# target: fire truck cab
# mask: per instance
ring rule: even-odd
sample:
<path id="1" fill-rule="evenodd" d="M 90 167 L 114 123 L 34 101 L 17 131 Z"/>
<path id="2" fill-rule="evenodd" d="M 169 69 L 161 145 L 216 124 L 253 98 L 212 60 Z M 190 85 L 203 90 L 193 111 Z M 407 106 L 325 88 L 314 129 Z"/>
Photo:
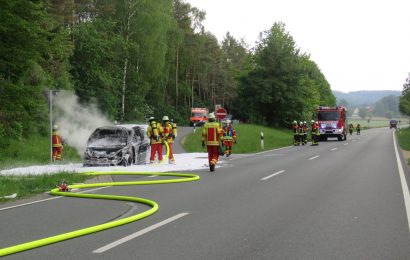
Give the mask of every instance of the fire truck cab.
<path id="1" fill-rule="evenodd" d="M 208 116 L 209 112 L 208 108 L 191 108 L 190 125 L 191 126 L 200 126 L 204 124 L 204 123 L 208 121 Z"/>
<path id="2" fill-rule="evenodd" d="M 327 141 L 328 138 L 336 137 L 340 141 L 346 140 L 347 134 L 347 110 L 344 106 L 330 107 L 319 106 L 316 111 L 316 117 L 319 124 L 320 136 L 320 140 Z"/>

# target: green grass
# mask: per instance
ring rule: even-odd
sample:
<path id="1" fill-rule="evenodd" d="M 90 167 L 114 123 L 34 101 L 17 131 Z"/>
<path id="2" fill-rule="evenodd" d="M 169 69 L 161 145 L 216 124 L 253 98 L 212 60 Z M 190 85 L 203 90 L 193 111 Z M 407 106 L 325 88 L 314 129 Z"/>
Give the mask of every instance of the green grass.
<path id="1" fill-rule="evenodd" d="M 49 137 L 45 136 L 33 136 L 27 139 L 16 141 L 12 140 L 10 146 L 4 148 L 3 146 L 0 152 L 0 169 L 4 169 L 8 168 L 26 166 L 36 164 L 46 164 L 50 162 L 50 141 Z M 79 162 L 82 160 L 74 148 L 65 145 L 63 151 L 63 162 Z"/>
<path id="2" fill-rule="evenodd" d="M 363 129 L 372 128 L 389 127 L 389 123 L 390 119 L 382 117 L 373 117 L 368 123 L 367 119 L 353 119 L 349 118 L 348 120 L 348 124 L 352 123 L 355 127 L 359 122 L 362 128 Z"/>
<path id="3" fill-rule="evenodd" d="M 58 173 L 60 174 L 46 175 L 38 175 L 16 176 L 0 176 L 0 197 L 7 196 L 12 194 L 17 193 L 17 199 L 26 197 L 48 191 L 54 188 L 64 180 L 69 184 L 78 183 L 84 182 L 87 179 L 92 177 L 75 173 Z M 0 203 L 2 202 L 9 201 L 9 199 L 0 198 Z"/>
<path id="4" fill-rule="evenodd" d="M 400 131 L 396 131 L 397 137 L 398 135 L 398 140 L 401 148 L 405 150 L 410 151 L 410 128 L 403 128 L 405 129 L 400 129 Z"/>
<path id="5" fill-rule="evenodd" d="M 239 124 L 234 126 L 237 133 L 237 139 L 238 143 L 233 145 L 233 153 L 251 153 L 292 145 L 293 135 L 291 129 L 276 129 L 257 125 L 245 124 Z M 185 139 L 183 143 L 183 148 L 188 152 L 206 152 L 206 149 L 201 147 L 201 134 L 202 128 L 197 128 L 196 133 L 192 133 L 188 135 Z M 264 149 L 261 149 L 261 141 L 260 143 L 261 130 L 264 134 Z"/>

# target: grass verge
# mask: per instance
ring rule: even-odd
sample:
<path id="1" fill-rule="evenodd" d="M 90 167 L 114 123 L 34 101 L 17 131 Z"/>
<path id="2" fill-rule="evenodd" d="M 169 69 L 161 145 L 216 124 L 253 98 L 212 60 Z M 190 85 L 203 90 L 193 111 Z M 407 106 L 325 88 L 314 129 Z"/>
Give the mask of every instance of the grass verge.
<path id="1" fill-rule="evenodd" d="M 401 148 L 405 150 L 410 151 L 410 128 L 402 128 L 404 129 L 400 129 L 400 131 L 396 131 L 396 132 L 400 146 Z"/>
<path id="2" fill-rule="evenodd" d="M 10 146 L 4 148 L 4 146 L 0 151 L 0 170 L 8 168 L 27 166 L 37 164 L 46 164 L 50 162 L 50 141 L 49 137 L 45 136 L 38 136 L 31 136 L 30 138 L 21 140 L 12 140 Z M 65 145 L 63 151 L 63 162 L 79 162 L 82 160 L 74 148 Z"/>
<path id="3" fill-rule="evenodd" d="M 65 180 L 68 184 L 85 182 L 85 180 L 91 178 L 91 176 L 82 175 L 77 173 L 58 173 L 60 174 L 46 175 L 37 175 L 15 176 L 0 176 L 0 203 L 3 202 L 10 201 L 11 199 L 2 198 L 2 197 L 17 193 L 16 199 L 22 198 L 48 191 L 60 184 L 62 180 Z"/>
<path id="4" fill-rule="evenodd" d="M 398 131 L 396 131 L 396 132 L 401 149 L 408 151 L 410 151 L 410 128 L 403 128 Z M 407 158 L 407 164 L 410 165 L 410 158 Z"/>
<path id="5" fill-rule="evenodd" d="M 292 145 L 293 135 L 292 131 L 289 129 L 276 129 L 257 125 L 247 124 L 238 124 L 233 126 L 237 133 L 237 139 L 238 143 L 233 145 L 233 153 L 252 153 Z M 201 134 L 202 128 L 197 128 L 196 133 L 192 133 L 187 136 L 186 137 L 183 143 L 183 148 L 188 152 L 206 152 L 206 149 L 201 147 Z M 261 148 L 261 131 L 264 135 L 264 149 Z"/>

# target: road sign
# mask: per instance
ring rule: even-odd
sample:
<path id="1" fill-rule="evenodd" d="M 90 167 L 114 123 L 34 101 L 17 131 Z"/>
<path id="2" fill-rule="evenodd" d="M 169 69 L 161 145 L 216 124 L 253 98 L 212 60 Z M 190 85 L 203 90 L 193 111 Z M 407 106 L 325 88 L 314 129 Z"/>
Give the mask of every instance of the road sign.
<path id="1" fill-rule="evenodd" d="M 220 109 L 216 110 L 215 114 L 216 118 L 220 119 L 218 120 L 223 120 L 227 115 L 227 111 L 223 108 L 218 108 Z"/>

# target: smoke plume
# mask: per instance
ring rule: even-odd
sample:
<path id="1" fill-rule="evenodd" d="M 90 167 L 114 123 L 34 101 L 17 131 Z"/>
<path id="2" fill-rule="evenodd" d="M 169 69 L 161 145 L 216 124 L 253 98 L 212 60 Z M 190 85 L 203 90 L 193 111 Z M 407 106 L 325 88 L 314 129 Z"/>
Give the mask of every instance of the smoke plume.
<path id="1" fill-rule="evenodd" d="M 66 91 L 61 91 L 54 99 L 53 105 L 57 109 L 54 117 L 54 121 L 59 127 L 59 131 L 66 143 L 71 146 L 76 148 L 79 155 L 83 157 L 87 142 L 89 136 L 96 128 L 112 124 L 98 109 L 96 104 L 81 105 L 78 100 L 78 97 L 73 93 Z"/>

